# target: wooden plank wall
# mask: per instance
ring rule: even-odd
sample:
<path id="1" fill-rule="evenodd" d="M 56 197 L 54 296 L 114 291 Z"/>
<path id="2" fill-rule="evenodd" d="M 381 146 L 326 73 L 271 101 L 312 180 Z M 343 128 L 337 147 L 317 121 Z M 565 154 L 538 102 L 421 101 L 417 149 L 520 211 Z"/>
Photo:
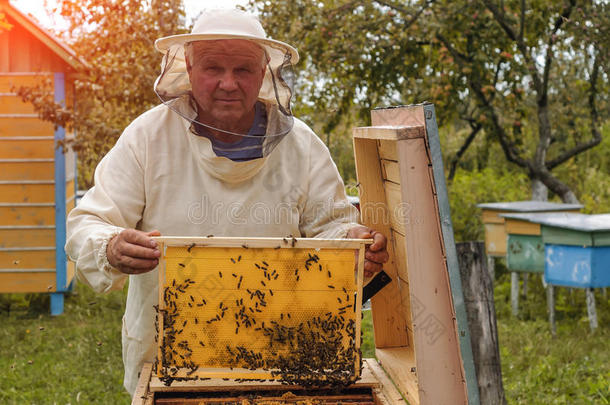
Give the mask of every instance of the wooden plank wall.
<path id="1" fill-rule="evenodd" d="M 8 22 L 13 26 L 10 30 L 0 33 L 0 72 L 59 72 L 67 70 L 67 64 L 55 53 L 10 16 L 6 15 Z"/>
<path id="2" fill-rule="evenodd" d="M 31 104 L 24 103 L 13 91 L 14 87 L 35 85 L 54 76 L 47 73 L 0 73 L 0 293 L 19 292 L 56 292 L 55 258 L 56 250 L 55 234 L 54 129 L 53 124 L 39 120 Z M 67 213 L 75 206 L 75 157 L 72 151 L 66 155 L 66 192 L 65 199 Z M 68 271 L 67 283 L 71 281 L 74 276 L 73 264 Z M 28 67 L 22 64 L 17 66 Z"/>

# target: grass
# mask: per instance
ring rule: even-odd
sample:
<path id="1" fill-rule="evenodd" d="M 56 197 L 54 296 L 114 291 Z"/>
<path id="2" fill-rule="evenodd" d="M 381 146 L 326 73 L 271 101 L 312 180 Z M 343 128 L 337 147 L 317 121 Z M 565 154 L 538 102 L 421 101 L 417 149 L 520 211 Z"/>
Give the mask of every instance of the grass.
<path id="1" fill-rule="evenodd" d="M 78 285 L 72 295 L 67 298 L 63 316 L 53 317 L 48 316 L 48 295 L 0 295 L 0 404 L 130 404 L 130 399 L 122 387 L 123 368 L 122 364 L 120 328 L 125 299 L 125 292 L 116 292 L 103 296 L 94 294 L 88 287 Z M 528 297 L 521 300 L 521 312 L 518 318 L 510 316 L 510 282 L 507 274 L 499 274 L 495 289 L 499 337 L 504 386 L 509 404 L 610 404 L 610 300 L 603 298 L 600 292 L 595 293 L 600 327 L 593 334 L 589 331 L 583 290 L 557 289 L 557 337 L 551 336 L 546 318 L 544 291 L 538 278 L 530 277 Z M 374 353 L 371 313 L 365 310 L 363 321 L 364 335 L 362 349 L 365 357 L 373 357 Z"/>
<path id="2" fill-rule="evenodd" d="M 123 368 L 121 354 L 121 319 L 126 295 L 122 292 L 116 292 L 106 295 L 97 295 L 85 286 L 77 286 L 74 293 L 66 298 L 64 315 L 52 318 L 48 313 L 49 295 L 0 296 L 1 309 L 0 318 L 0 354 L 0 404 L 130 404 L 130 397 L 122 388 Z"/>

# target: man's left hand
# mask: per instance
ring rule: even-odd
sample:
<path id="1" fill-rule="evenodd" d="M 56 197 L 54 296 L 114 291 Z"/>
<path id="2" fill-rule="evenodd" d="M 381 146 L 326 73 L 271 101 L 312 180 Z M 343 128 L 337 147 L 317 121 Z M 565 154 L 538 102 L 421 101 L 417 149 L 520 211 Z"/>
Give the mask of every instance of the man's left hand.
<path id="1" fill-rule="evenodd" d="M 364 277 L 370 277 L 374 275 L 374 273 L 381 271 L 383 267 L 383 263 L 386 263 L 389 259 L 389 255 L 386 249 L 387 243 L 387 238 L 381 233 L 362 225 L 358 225 L 350 229 L 347 234 L 347 238 L 354 239 L 368 239 L 372 238 L 374 242 L 370 245 L 366 247 L 364 267 Z"/>

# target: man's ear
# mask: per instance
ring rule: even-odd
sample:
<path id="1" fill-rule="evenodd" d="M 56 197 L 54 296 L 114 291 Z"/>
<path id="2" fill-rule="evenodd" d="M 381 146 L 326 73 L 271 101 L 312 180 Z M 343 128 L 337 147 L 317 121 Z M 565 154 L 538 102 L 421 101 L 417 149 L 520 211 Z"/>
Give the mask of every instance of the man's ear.
<path id="1" fill-rule="evenodd" d="M 186 69 L 189 76 L 190 79 L 192 69 L 192 65 L 191 65 L 187 54 L 185 51 L 185 57 Z"/>

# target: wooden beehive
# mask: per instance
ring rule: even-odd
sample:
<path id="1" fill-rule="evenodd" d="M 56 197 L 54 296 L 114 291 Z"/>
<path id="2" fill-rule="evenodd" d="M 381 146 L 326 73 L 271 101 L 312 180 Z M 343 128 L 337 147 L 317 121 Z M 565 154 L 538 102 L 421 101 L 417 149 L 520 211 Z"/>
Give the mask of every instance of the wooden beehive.
<path id="1" fill-rule="evenodd" d="M 360 187 L 360 208 L 362 223 L 389 236 L 389 251 L 391 260 L 383 267 L 394 281 L 372 299 L 372 307 L 377 359 L 409 403 L 438 405 L 479 404 L 479 397 L 453 235 L 434 108 L 431 104 L 372 110 L 372 127 L 356 128 L 353 133 L 357 174 Z"/>
<path id="2" fill-rule="evenodd" d="M 356 380 L 360 372 L 360 324 L 363 263 L 365 240 L 340 240 L 273 238 L 182 238 L 158 237 L 158 242 L 163 253 L 159 266 L 158 351 L 155 376 L 169 386 L 175 379 L 190 381 L 224 378 L 241 381 L 277 379 L 287 383 L 310 385 L 348 384 Z M 356 255 L 359 259 L 355 275 Z"/>
<path id="3" fill-rule="evenodd" d="M 523 223 L 522 229 L 538 229 L 540 242 L 543 246 L 543 259 L 542 264 L 546 282 L 553 285 L 569 287 L 592 288 L 610 287 L 610 271 L 608 271 L 608 263 L 610 259 L 610 214 L 591 215 L 576 213 L 547 213 L 545 214 L 505 214 L 507 225 L 511 221 Z"/>
<path id="4" fill-rule="evenodd" d="M 64 250 L 66 235 L 66 216 L 75 203 L 76 185 L 76 159 L 73 152 L 64 153 L 56 144 L 74 135 L 62 127 L 54 128 L 52 124 L 39 119 L 31 104 L 23 103 L 13 90 L 21 86 L 34 86 L 48 80 L 52 84 L 55 102 L 69 106 L 73 104 L 73 74 L 82 63 L 70 49 L 44 30 L 34 21 L 11 6 L 7 0 L 0 0 L 0 12 L 4 14 L 12 28 L 0 33 L 0 293 L 51 292 L 51 314 L 56 315 L 63 312 L 63 293 L 69 290 L 74 274 L 74 264 L 67 262 Z"/>
<path id="5" fill-rule="evenodd" d="M 504 229 L 507 236 L 506 259 L 507 268 L 512 271 L 521 272 L 544 273 L 544 244 L 542 240 L 541 229 L 540 225 L 519 218 L 520 215 L 532 215 L 530 214 L 499 214 L 505 220 Z M 512 215 L 517 215 L 517 217 L 512 217 Z"/>
<path id="6" fill-rule="evenodd" d="M 505 219 L 501 214 L 510 213 L 533 213 L 556 212 L 578 212 L 584 207 L 579 204 L 566 204 L 541 201 L 517 201 L 515 202 L 506 202 L 486 203 L 478 204 L 477 207 L 482 208 L 482 219 L 485 231 L 485 245 L 487 255 L 493 257 L 505 257 L 507 253 L 507 232 L 505 226 Z"/>

